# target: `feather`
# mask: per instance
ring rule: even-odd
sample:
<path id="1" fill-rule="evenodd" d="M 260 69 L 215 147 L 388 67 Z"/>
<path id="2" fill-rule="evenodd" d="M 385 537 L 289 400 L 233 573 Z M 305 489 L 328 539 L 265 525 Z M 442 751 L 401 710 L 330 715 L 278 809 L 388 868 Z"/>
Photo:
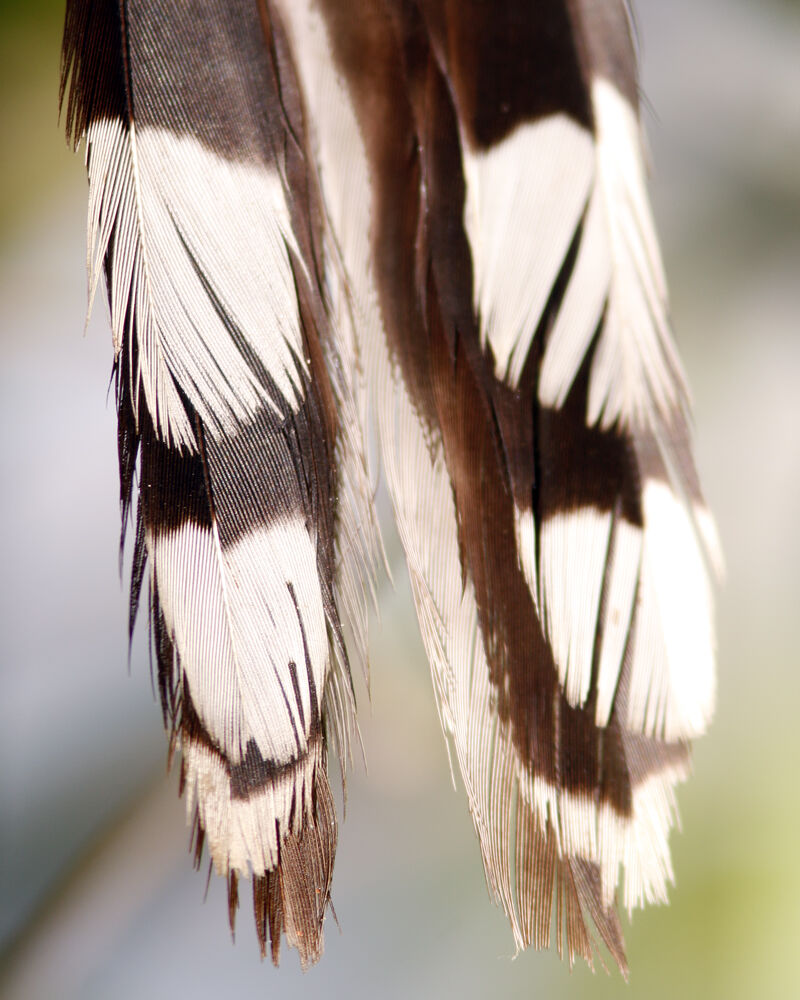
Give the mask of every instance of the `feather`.
<path id="1" fill-rule="evenodd" d="M 85 134 L 90 187 L 89 258 L 91 295 L 106 268 L 115 349 L 124 512 L 130 505 L 137 452 L 139 461 L 137 552 L 134 558 L 133 614 L 146 558 L 150 564 L 151 618 L 165 715 L 183 755 L 181 778 L 199 844 L 205 841 L 216 869 L 228 877 L 233 921 L 239 876 L 252 876 L 259 938 L 277 960 L 282 930 L 305 965 L 319 957 L 336 841 L 336 825 L 326 770 L 327 730 L 336 738 L 342 763 L 349 754 L 353 701 L 340 604 L 359 648 L 363 647 L 365 622 L 359 591 L 370 575 L 370 517 L 353 402 L 329 328 L 324 274 L 319 271 L 321 208 L 306 150 L 302 105 L 282 27 L 267 6 L 137 2 L 123 4 L 71 3 L 66 24 L 63 79 L 72 81 L 66 118 L 76 140 Z"/>
<path id="2" fill-rule="evenodd" d="M 356 333 L 370 364 L 384 462 L 443 721 L 464 779 L 491 889 L 509 914 L 518 946 L 550 941 L 553 907 L 570 956 L 595 952 L 590 923 L 623 969 L 625 960 L 614 900 L 622 864 L 627 907 L 664 898 L 671 873 L 666 837 L 675 817 L 674 785 L 688 774 L 687 738 L 705 729 L 713 701 L 709 590 L 695 523 L 702 505 L 687 440 L 685 389 L 668 333 L 662 275 L 646 204 L 636 125 L 635 68 L 625 12 L 620 4 L 598 25 L 588 4 L 451 4 L 431 1 L 407 5 L 361 3 L 346 16 L 335 2 L 296 5 L 291 20 L 314 125 L 325 200 L 371 239 L 371 259 L 363 237 L 343 240 L 345 266 L 362 309 Z M 655 554 L 677 531 L 684 542 L 670 567 Z M 680 558 L 692 580 L 683 600 L 675 570 Z M 332 164 L 346 148 L 353 188 Z M 351 192 L 371 183 L 371 208 Z M 672 612 L 689 624 L 682 638 Z"/>
<path id="3" fill-rule="evenodd" d="M 197 857 L 204 841 L 228 885 L 232 921 L 240 876 L 253 876 L 256 927 L 276 962 L 282 932 L 306 964 L 318 958 L 337 836 L 326 765 L 329 734 L 345 766 L 352 726 L 351 658 L 365 663 L 365 620 L 377 542 L 364 444 L 372 411 L 442 721 L 463 778 L 491 893 L 507 912 L 518 947 L 556 945 L 593 963 L 600 942 L 627 969 L 618 908 L 665 900 L 672 873 L 667 836 L 676 819 L 675 786 L 689 774 L 689 741 L 707 729 L 715 699 L 711 574 L 722 559 L 691 456 L 688 394 L 669 328 L 666 286 L 647 198 L 639 132 L 636 60 L 624 1 L 546 0 L 534 6 L 521 0 L 266 0 L 228 5 L 127 2 L 118 8 L 74 0 L 68 8 L 63 75 L 70 132 L 88 137 L 90 293 L 106 270 L 116 354 L 123 517 L 132 503 L 139 454 L 138 522 L 132 579 L 133 614 L 149 558 L 152 627 L 165 715 L 183 755 L 182 782 L 195 823 Z"/>

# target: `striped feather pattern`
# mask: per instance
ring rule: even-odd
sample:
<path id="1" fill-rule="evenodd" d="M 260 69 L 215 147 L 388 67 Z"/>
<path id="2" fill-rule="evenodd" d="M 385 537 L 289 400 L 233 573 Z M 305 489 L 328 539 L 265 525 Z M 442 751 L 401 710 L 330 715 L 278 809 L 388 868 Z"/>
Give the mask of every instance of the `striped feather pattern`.
<path id="1" fill-rule="evenodd" d="M 502 0 L 269 0 L 198 4 L 124 2 L 118 6 L 72 0 L 63 53 L 69 132 L 88 141 L 90 292 L 106 270 L 115 345 L 124 521 L 139 485 L 131 615 L 149 563 L 151 619 L 164 713 L 182 753 L 182 780 L 200 854 L 204 842 L 228 885 L 232 920 L 241 876 L 252 876 L 257 933 L 276 962 L 283 932 L 305 964 L 318 958 L 337 838 L 326 768 L 329 737 L 346 763 L 352 726 L 351 659 L 365 663 L 365 620 L 377 542 L 363 442 L 372 410 L 443 724 L 461 770 L 491 892 L 507 912 L 518 947 L 550 943 L 593 962 L 599 942 L 627 969 L 617 908 L 664 900 L 673 876 L 667 838 L 676 817 L 675 786 L 689 774 L 689 743 L 710 723 L 715 693 L 710 567 L 722 560 L 691 456 L 688 396 L 669 328 L 666 287 L 647 199 L 639 132 L 635 58 L 624 0 Z"/>
<path id="2" fill-rule="evenodd" d="M 71 4 L 65 34 L 64 79 L 72 75 L 67 117 L 75 138 L 85 134 L 90 185 L 89 258 L 92 294 L 102 267 L 107 275 L 116 357 L 123 509 L 131 504 L 138 453 L 138 520 L 133 606 L 149 559 L 151 617 L 165 715 L 183 755 L 182 782 L 200 846 L 205 839 L 216 869 L 229 878 L 232 920 L 241 876 L 253 876 L 258 935 L 276 960 L 282 931 L 306 964 L 319 958 L 336 841 L 336 825 L 328 783 L 326 732 L 334 738 L 343 763 L 348 756 L 354 704 L 342 622 L 347 621 L 358 657 L 364 659 L 365 623 L 363 586 L 369 586 L 373 524 L 354 406 L 340 357 L 330 331 L 325 273 L 321 270 L 322 210 L 306 144 L 302 104 L 283 30 L 268 8 L 250 4 L 92 3 Z"/>

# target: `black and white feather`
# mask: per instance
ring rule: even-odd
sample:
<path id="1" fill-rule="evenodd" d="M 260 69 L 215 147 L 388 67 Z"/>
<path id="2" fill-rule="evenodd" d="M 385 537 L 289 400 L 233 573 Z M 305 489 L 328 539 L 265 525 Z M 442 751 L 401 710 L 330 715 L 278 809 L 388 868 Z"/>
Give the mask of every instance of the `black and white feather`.
<path id="1" fill-rule="evenodd" d="M 713 712 L 715 685 L 710 573 L 722 560 L 692 460 L 687 392 L 669 326 L 665 282 L 645 188 L 634 49 L 624 0 L 501 0 L 204 0 L 200 3 L 70 0 L 67 13 L 62 80 L 70 135 L 87 140 L 90 298 L 105 271 L 115 348 L 123 517 L 138 506 L 131 616 L 149 565 L 150 618 L 165 716 L 182 755 L 182 782 L 200 853 L 205 840 L 215 867 L 228 878 L 232 921 L 241 877 L 252 877 L 258 934 L 276 961 L 283 931 L 305 964 L 319 958 L 336 842 L 336 821 L 326 768 L 330 740 L 345 767 L 354 723 L 350 662 L 365 663 L 366 608 L 378 546 L 364 443 L 372 411 L 444 727 L 461 769 L 491 891 L 507 912 L 518 946 L 556 944 L 592 962 L 598 938 L 625 970 L 617 898 L 628 908 L 664 899 L 672 874 L 667 838 L 676 816 L 675 787 L 689 773 L 689 740 L 704 732 Z"/>

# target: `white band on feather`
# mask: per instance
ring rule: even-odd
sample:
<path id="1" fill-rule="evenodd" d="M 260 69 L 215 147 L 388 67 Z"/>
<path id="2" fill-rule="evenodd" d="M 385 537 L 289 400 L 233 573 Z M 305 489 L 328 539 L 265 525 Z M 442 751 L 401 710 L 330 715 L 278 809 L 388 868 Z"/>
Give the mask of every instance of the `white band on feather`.
<path id="1" fill-rule="evenodd" d="M 702 734 L 710 723 L 715 701 L 714 641 L 711 590 L 690 511 L 667 484 L 655 480 L 647 480 L 643 490 L 645 527 L 638 613 L 633 653 L 633 666 L 627 723 L 632 730 L 658 735 L 668 740 L 688 738 Z"/>
<path id="2" fill-rule="evenodd" d="M 568 703 L 581 706 L 589 696 L 597 623 L 611 528 L 611 514 L 591 507 L 582 507 L 545 518 L 541 527 L 540 605 L 542 609 L 545 628 Z"/>
<path id="3" fill-rule="evenodd" d="M 481 338 L 493 348 L 496 376 L 516 387 L 529 352 L 532 339 L 583 212 L 594 174 L 594 147 L 590 133 L 566 115 L 558 114 L 519 127 L 501 142 L 485 150 L 471 150 L 466 139 L 462 139 L 463 166 L 466 183 L 464 225 L 472 251 L 474 282 L 474 305 L 480 320 Z"/>
<path id="4" fill-rule="evenodd" d="M 262 757 L 277 763 L 293 760 L 307 747 L 307 737 L 313 720 L 306 652 L 307 647 L 319 711 L 328 665 L 328 639 L 317 574 L 316 553 L 303 521 L 299 517 L 254 530 L 232 546 L 222 548 L 213 531 L 188 522 L 176 530 L 165 531 L 149 540 L 158 592 L 167 625 L 172 632 L 195 707 L 204 726 L 232 763 L 241 761 L 252 738 Z M 289 664 L 291 660 L 298 685 L 299 705 Z"/>
<path id="5" fill-rule="evenodd" d="M 268 371 L 278 393 L 293 406 L 302 395 L 298 372 L 305 369 L 296 293 L 288 253 L 295 245 L 284 188 L 276 166 L 227 160 L 191 136 L 149 126 L 123 128 L 122 124 L 101 119 L 90 127 L 90 290 L 96 289 L 113 227 L 111 307 L 116 352 L 131 332 L 126 326 L 131 303 L 138 346 L 138 365 L 148 409 L 161 439 L 195 450 L 195 432 L 181 401 L 178 386 L 212 433 L 234 433 L 237 423 L 246 423 L 265 405 L 278 408 L 248 356 L 248 352 Z"/>

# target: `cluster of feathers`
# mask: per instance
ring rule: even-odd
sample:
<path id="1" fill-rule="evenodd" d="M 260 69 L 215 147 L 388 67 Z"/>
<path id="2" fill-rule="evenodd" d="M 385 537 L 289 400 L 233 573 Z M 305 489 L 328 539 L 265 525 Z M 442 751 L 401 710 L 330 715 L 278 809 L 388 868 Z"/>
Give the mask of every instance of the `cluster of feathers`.
<path id="1" fill-rule="evenodd" d="M 320 957 L 337 837 L 327 754 L 347 765 L 355 729 L 352 672 L 365 667 L 366 625 L 381 550 L 372 502 L 376 474 L 365 444 L 373 418 L 444 729 L 463 779 L 491 893 L 508 915 L 518 948 L 550 944 L 592 962 L 601 945 L 626 970 L 618 910 L 665 899 L 672 873 L 667 837 L 676 817 L 675 788 L 689 773 L 689 741 L 707 729 L 715 697 L 711 579 L 721 557 L 692 459 L 687 391 L 669 329 L 665 284 L 645 188 L 634 45 L 623 0 L 69 0 L 63 49 L 62 94 L 70 139 L 85 142 L 88 173 L 90 301 L 105 275 L 114 342 L 123 525 L 134 522 L 131 629 L 145 581 L 161 698 L 200 859 L 204 844 L 228 887 L 232 923 L 242 878 L 250 879 L 260 945 L 277 962 L 283 934 L 306 966 Z"/>

